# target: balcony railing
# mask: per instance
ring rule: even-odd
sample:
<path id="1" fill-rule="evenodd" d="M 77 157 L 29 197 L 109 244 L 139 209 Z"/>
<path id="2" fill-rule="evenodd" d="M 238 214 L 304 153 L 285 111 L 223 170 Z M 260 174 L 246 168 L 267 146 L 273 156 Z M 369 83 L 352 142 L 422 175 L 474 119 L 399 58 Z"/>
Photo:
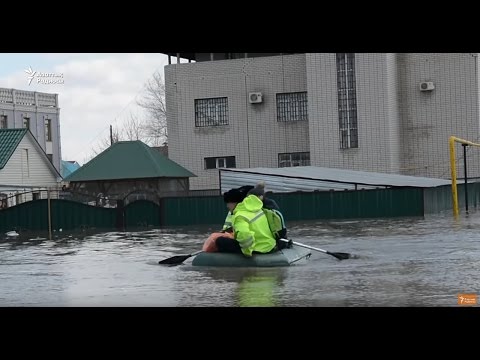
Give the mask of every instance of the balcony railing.
<path id="1" fill-rule="evenodd" d="M 57 94 L 39 93 L 40 92 L 27 91 L 11 89 L 4 88 L 0 88 L 0 103 L 14 104 L 19 105 L 29 106 L 50 107 L 58 107 L 58 99 Z"/>

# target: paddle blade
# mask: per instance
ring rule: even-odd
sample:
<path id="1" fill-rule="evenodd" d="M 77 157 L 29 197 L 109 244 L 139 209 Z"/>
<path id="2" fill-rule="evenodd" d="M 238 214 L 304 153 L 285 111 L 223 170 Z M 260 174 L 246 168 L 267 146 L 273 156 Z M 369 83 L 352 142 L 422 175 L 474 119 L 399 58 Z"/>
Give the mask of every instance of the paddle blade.
<path id="1" fill-rule="evenodd" d="M 187 259 L 193 255 L 178 255 L 159 261 L 158 263 L 162 265 L 178 265 L 182 263 Z"/>
<path id="2" fill-rule="evenodd" d="M 348 259 L 352 256 L 348 253 L 336 252 L 326 252 L 329 254 L 335 257 L 340 260 Z"/>

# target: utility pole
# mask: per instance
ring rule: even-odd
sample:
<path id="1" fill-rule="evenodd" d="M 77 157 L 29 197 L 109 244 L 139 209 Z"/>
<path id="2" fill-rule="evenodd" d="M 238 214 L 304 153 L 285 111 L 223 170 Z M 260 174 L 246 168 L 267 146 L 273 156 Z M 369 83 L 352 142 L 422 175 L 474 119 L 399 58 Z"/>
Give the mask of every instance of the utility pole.
<path id="1" fill-rule="evenodd" d="M 112 125 L 110 125 L 110 133 L 111 147 L 113 144 L 113 136 Z"/>

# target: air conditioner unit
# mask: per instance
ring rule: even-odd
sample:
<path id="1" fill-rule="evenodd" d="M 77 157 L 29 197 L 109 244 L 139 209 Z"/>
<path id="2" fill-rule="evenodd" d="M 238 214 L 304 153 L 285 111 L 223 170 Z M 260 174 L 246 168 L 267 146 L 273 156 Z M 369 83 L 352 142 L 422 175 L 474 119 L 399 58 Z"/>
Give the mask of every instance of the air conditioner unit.
<path id="1" fill-rule="evenodd" d="M 434 83 L 432 82 L 421 82 L 420 85 L 420 91 L 431 91 L 435 89 Z"/>
<path id="2" fill-rule="evenodd" d="M 260 92 L 252 92 L 254 93 L 249 93 L 249 102 L 253 104 L 256 103 L 262 103 L 263 99 L 262 98 L 262 93 Z"/>

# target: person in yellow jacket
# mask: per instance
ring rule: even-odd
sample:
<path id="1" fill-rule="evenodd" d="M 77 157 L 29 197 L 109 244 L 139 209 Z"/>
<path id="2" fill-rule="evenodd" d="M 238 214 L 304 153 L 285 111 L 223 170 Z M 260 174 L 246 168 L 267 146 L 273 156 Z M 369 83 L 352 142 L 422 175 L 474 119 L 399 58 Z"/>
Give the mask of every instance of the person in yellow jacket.
<path id="1" fill-rule="evenodd" d="M 225 219 L 224 224 L 222 228 L 221 232 L 233 232 L 233 215 L 229 210 Z"/>
<path id="2" fill-rule="evenodd" d="M 222 228 L 221 232 L 226 232 L 233 233 L 233 212 L 232 212 L 234 207 L 233 206 L 231 211 L 229 207 L 229 209 Z M 246 197 L 248 192 L 255 188 L 252 186 L 246 185 L 248 186 L 243 186 L 236 189 L 230 191 L 230 192 L 238 190 L 242 194 L 238 194 L 238 199 L 235 201 L 239 202 L 240 198 L 242 202 L 245 197 Z"/>
<path id="3" fill-rule="evenodd" d="M 246 195 L 248 191 L 254 188 L 253 186 L 243 186 L 237 189 L 233 189 L 228 192 L 231 202 L 227 203 L 228 211 L 227 215 L 225 219 L 224 224 L 221 231 L 218 231 L 211 234 L 204 243 L 202 250 L 206 252 L 215 252 L 219 251 L 217 245 L 217 241 L 226 244 L 227 249 L 232 243 L 231 239 L 234 239 L 233 232 L 233 210 L 237 203 L 242 202 Z M 223 252 L 234 252 L 240 249 L 234 248 Z M 219 238 L 225 238 L 220 240 Z"/>
<path id="4" fill-rule="evenodd" d="M 253 194 L 248 196 L 242 200 L 243 194 L 237 189 L 232 189 L 224 194 L 224 199 L 229 209 L 233 214 L 232 223 L 234 231 L 234 239 L 223 237 L 216 239 L 216 245 L 219 252 L 228 252 L 241 253 L 249 258 L 254 253 L 267 253 L 275 251 L 276 243 L 273 235 L 270 230 L 267 219 L 262 209 L 263 203 L 261 199 Z"/>

